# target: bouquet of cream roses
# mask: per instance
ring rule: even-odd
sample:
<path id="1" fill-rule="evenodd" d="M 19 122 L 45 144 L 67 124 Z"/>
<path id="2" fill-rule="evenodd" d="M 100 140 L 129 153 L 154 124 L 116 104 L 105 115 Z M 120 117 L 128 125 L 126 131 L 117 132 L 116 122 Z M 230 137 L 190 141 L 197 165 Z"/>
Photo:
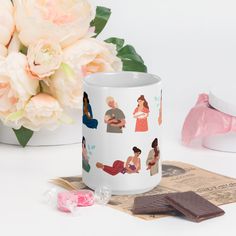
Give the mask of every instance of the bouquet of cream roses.
<path id="1" fill-rule="evenodd" d="M 82 97 L 82 79 L 87 75 L 98 72 L 111 72 L 124 70 L 146 72 L 147 70 L 142 59 L 131 45 L 126 45 L 123 39 L 113 37 L 103 41 L 97 38 L 105 26 L 111 14 L 111 10 L 107 8 L 98 6 L 95 13 L 87 0 L 0 0 L 0 118 L 4 125 L 13 129 L 20 144 L 25 147 L 35 131 L 39 131 L 43 128 L 53 130 L 63 123 L 73 123 L 72 119 L 66 114 L 66 109 L 81 109 Z"/>

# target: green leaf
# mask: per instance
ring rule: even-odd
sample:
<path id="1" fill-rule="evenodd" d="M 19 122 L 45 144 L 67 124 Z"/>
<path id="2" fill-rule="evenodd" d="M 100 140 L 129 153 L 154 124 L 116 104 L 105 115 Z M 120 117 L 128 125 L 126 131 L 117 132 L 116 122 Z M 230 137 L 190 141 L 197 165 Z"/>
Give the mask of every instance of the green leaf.
<path id="1" fill-rule="evenodd" d="M 142 63 L 137 61 L 133 61 L 128 59 L 124 59 L 122 60 L 123 64 L 123 71 L 130 71 L 143 72 L 147 72 L 147 67 Z"/>
<path id="2" fill-rule="evenodd" d="M 128 59 L 132 61 L 136 61 L 141 63 L 144 64 L 144 62 L 142 58 L 137 53 L 136 55 L 132 54 L 126 54 L 118 57 L 121 59 Z"/>
<path id="3" fill-rule="evenodd" d="M 103 6 L 98 6 L 96 9 L 96 14 L 95 18 L 90 24 L 91 27 L 95 27 L 95 31 L 96 35 L 95 37 L 97 37 L 102 31 L 105 27 L 111 15 L 111 10 L 109 8 L 101 7 Z"/>
<path id="4" fill-rule="evenodd" d="M 118 51 L 124 46 L 125 40 L 120 38 L 112 37 L 107 39 L 106 38 L 105 42 L 115 44 L 117 48 L 117 52 Z"/>
<path id="5" fill-rule="evenodd" d="M 22 126 L 21 128 L 17 130 L 15 129 L 13 129 L 14 132 L 16 136 L 18 141 L 22 147 L 25 147 L 33 135 L 33 131 L 26 128 Z"/>
<path id="6" fill-rule="evenodd" d="M 134 47 L 130 45 L 127 45 L 125 46 L 119 50 L 118 54 L 116 55 L 122 59 L 128 59 L 136 61 L 143 63 L 144 63 L 143 59 L 142 58 L 136 51 Z"/>
<path id="7" fill-rule="evenodd" d="M 125 41 L 122 39 L 114 37 L 105 40 L 105 42 L 115 44 L 117 47 L 117 56 L 122 60 L 123 64 L 123 70 L 126 71 L 132 71 L 143 72 L 147 72 L 147 68 L 145 64 L 144 65 L 144 61 L 140 55 L 136 52 L 135 48 L 131 45 L 126 45 L 124 46 Z"/>
<path id="8" fill-rule="evenodd" d="M 131 54 L 137 54 L 137 53 L 134 47 L 130 45 L 127 45 L 125 46 L 121 49 L 119 50 L 118 55 Z"/>
<path id="9" fill-rule="evenodd" d="M 21 43 L 20 51 L 22 54 L 27 55 L 28 49 L 27 47 L 22 44 Z"/>
<path id="10" fill-rule="evenodd" d="M 134 47 L 130 45 L 126 45 L 119 50 L 117 56 L 122 60 L 123 64 L 123 70 L 126 71 L 132 71 L 143 72 L 147 72 L 147 68 L 142 58 L 136 51 Z"/>

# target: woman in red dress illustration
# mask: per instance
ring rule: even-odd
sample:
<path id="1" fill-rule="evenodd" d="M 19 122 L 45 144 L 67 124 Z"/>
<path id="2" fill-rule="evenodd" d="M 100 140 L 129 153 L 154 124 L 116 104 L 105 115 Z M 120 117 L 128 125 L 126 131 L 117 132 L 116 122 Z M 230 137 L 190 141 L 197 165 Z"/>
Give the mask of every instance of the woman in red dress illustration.
<path id="1" fill-rule="evenodd" d="M 139 173 L 139 172 L 141 168 L 141 162 L 140 157 L 141 151 L 139 148 L 135 147 L 133 147 L 133 149 L 134 155 L 128 157 L 128 158 L 125 162 L 120 160 L 116 160 L 112 165 L 113 166 L 109 166 L 99 162 L 96 163 L 96 167 L 113 176 L 115 176 L 119 174 L 119 173 L 124 174 L 132 174 Z"/>
<path id="2" fill-rule="evenodd" d="M 137 103 L 138 101 L 138 106 L 136 108 L 133 113 L 133 117 L 136 119 L 136 123 L 135 132 L 144 132 L 148 131 L 148 120 L 149 112 L 149 107 L 148 103 L 145 98 L 144 95 L 142 95 L 138 98 Z"/>

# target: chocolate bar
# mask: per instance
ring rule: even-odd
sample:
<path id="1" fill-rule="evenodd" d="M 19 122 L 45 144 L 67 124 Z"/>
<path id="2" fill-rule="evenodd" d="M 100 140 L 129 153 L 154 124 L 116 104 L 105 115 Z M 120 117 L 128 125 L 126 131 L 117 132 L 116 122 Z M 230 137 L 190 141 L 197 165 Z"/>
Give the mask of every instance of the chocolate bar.
<path id="1" fill-rule="evenodd" d="M 167 201 L 167 205 L 168 204 L 177 210 L 181 213 L 188 219 L 195 222 L 199 222 L 212 218 L 223 215 L 225 212 L 221 209 L 202 197 L 195 193 L 195 192 L 190 191 L 188 192 L 167 194 L 165 197 Z"/>
<path id="2" fill-rule="evenodd" d="M 173 212 L 175 211 L 175 209 L 169 205 L 165 197 L 168 195 L 166 194 L 159 194 L 157 195 L 147 196 L 137 197 L 135 198 L 133 207 L 132 212 L 135 214 L 155 214 Z"/>

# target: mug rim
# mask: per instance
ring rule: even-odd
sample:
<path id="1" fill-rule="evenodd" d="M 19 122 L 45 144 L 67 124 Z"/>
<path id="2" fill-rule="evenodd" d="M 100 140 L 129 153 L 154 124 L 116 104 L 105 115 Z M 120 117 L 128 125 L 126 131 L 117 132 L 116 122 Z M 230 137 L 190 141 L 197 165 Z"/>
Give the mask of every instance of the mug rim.
<path id="1" fill-rule="evenodd" d="M 162 79 L 158 76 L 154 74 L 147 73 L 141 72 L 134 72 L 123 71 L 119 72 L 104 72 L 96 73 L 86 76 L 83 80 L 83 84 L 90 87 L 96 88 L 100 88 L 125 89 L 140 88 L 147 87 L 160 84 L 162 83 Z M 137 79 L 138 78 L 143 79 L 144 82 L 141 84 L 137 84 L 136 86 L 134 81 L 132 85 L 127 86 L 127 84 L 113 85 L 102 84 L 101 82 L 101 78 L 98 78 L 104 75 L 107 76 L 113 76 L 113 79 L 116 80 L 115 76 L 120 76 L 118 75 L 126 76 L 124 75 L 130 76 Z M 91 82 L 91 79 L 97 80 L 99 82 Z M 111 82 L 112 78 L 108 78 L 110 79 L 107 81 Z M 144 77 L 148 77 L 149 78 L 144 78 Z"/>

